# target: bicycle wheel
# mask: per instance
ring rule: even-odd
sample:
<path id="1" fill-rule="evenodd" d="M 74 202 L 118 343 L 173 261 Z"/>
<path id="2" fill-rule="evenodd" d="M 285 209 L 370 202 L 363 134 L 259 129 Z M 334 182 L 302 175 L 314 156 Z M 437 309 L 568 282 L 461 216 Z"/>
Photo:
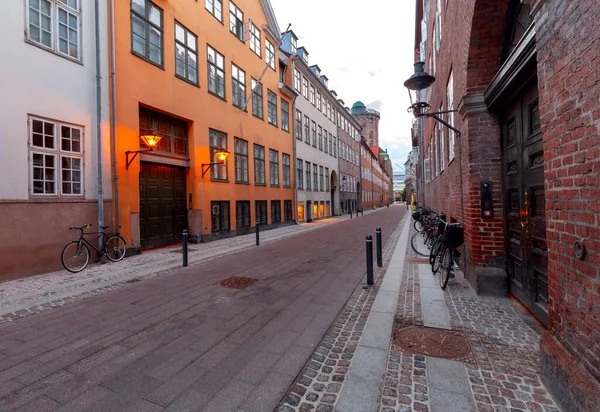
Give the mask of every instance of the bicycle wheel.
<path id="1" fill-rule="evenodd" d="M 437 252 L 436 257 L 432 263 L 432 273 L 435 275 L 439 270 L 441 266 L 442 262 L 446 249 L 447 248 L 440 243 L 440 245 Z"/>
<path id="2" fill-rule="evenodd" d="M 441 262 L 439 270 L 440 270 L 440 285 L 441 289 L 445 289 L 448 283 L 452 269 L 452 250 L 449 248 L 445 248 L 443 254 L 441 258 Z"/>
<path id="3" fill-rule="evenodd" d="M 432 240 L 430 256 L 429 257 L 429 261 L 430 265 L 432 265 L 440 250 L 440 247 L 441 243 L 437 237 L 436 237 Z"/>
<path id="4" fill-rule="evenodd" d="M 111 261 L 116 262 L 121 260 L 124 258 L 126 251 L 126 244 L 125 240 L 121 237 L 117 235 L 111 235 L 106 241 L 104 250 L 106 255 Z"/>
<path id="5" fill-rule="evenodd" d="M 415 222 L 413 224 L 414 228 L 417 232 L 421 232 L 423 229 L 424 228 L 422 223 L 421 220 L 415 220 Z"/>
<path id="6" fill-rule="evenodd" d="M 413 234 L 411 238 L 411 246 L 414 251 L 419 255 L 425 257 L 429 257 L 430 253 L 427 243 L 430 234 L 425 231 L 421 231 Z"/>
<path id="7" fill-rule="evenodd" d="M 79 241 L 72 241 L 64 247 L 61 256 L 62 266 L 63 264 L 64 268 L 70 272 L 75 273 L 82 271 L 87 266 L 89 262 L 90 254 L 88 247 L 83 243 Z"/>

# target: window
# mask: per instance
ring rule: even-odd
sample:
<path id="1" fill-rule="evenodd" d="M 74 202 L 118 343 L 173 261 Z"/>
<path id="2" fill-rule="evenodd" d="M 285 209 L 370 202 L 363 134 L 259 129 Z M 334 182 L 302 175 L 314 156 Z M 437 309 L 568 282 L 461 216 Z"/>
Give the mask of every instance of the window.
<path id="1" fill-rule="evenodd" d="M 297 40 L 292 34 L 291 39 L 290 45 L 291 47 L 291 51 L 292 53 L 296 53 L 297 47 Z"/>
<path id="2" fill-rule="evenodd" d="M 318 168 L 317 164 L 313 164 L 313 189 L 314 191 L 318 191 L 319 189 L 319 185 L 318 187 L 319 182 L 318 177 Z"/>
<path id="3" fill-rule="evenodd" d="M 327 116 L 327 103 L 325 99 L 325 96 L 323 96 L 321 103 L 321 111 L 323 115 Z"/>
<path id="4" fill-rule="evenodd" d="M 271 200 L 271 223 L 276 223 L 281 222 L 281 201 L 279 200 Z"/>
<path id="5" fill-rule="evenodd" d="M 322 151 L 323 143 L 323 130 L 321 126 L 319 126 L 318 129 L 318 146 Z"/>
<path id="6" fill-rule="evenodd" d="M 332 147 L 335 147 L 334 140 L 334 139 L 331 133 L 329 133 L 329 152 L 332 153 Z M 334 157 L 336 156 L 335 152 L 333 153 Z"/>
<path id="7" fill-rule="evenodd" d="M 305 143 L 310 144 L 310 140 L 309 127 L 310 119 L 306 116 L 304 116 L 304 139 Z"/>
<path id="8" fill-rule="evenodd" d="M 230 205 L 229 201 L 211 201 L 211 219 L 212 233 L 216 233 L 224 231 L 228 231 L 230 228 L 229 211 L 230 213 Z"/>
<path id="9" fill-rule="evenodd" d="M 212 129 L 209 129 L 210 150 L 210 154 L 211 162 L 218 162 L 215 156 L 215 152 L 227 149 L 227 135 Z M 224 164 L 215 165 L 210 169 L 211 173 L 210 177 L 213 180 L 227 180 L 227 165 L 226 160 Z"/>
<path id="10" fill-rule="evenodd" d="M 222 55 L 211 47 L 207 45 L 208 80 L 209 92 L 225 100 L 225 87 L 224 56 Z"/>
<path id="11" fill-rule="evenodd" d="M 230 19 L 230 30 L 239 40 L 244 41 L 244 20 L 243 13 L 233 2 L 229 1 Z"/>
<path id="12" fill-rule="evenodd" d="M 314 105 L 316 104 L 315 99 L 315 88 L 311 83 L 309 90 L 309 97 L 310 103 Z"/>
<path id="13" fill-rule="evenodd" d="M 262 146 L 254 144 L 254 163 L 255 185 L 265 185 L 265 148 Z"/>
<path id="14" fill-rule="evenodd" d="M 302 80 L 302 94 L 307 100 L 308 98 L 308 79 L 305 77 L 303 77 Z"/>
<path id="15" fill-rule="evenodd" d="M 316 126 L 316 122 L 314 121 L 312 121 L 311 127 L 312 141 L 312 145 L 315 147 L 317 147 L 317 139 Z"/>
<path id="16" fill-rule="evenodd" d="M 302 113 L 298 110 L 296 110 L 295 126 L 294 130 L 295 130 L 296 139 L 301 140 L 302 140 Z"/>
<path id="17" fill-rule="evenodd" d="M 260 57 L 261 55 L 261 33 L 260 31 L 254 24 L 250 23 L 250 48 L 256 55 Z"/>
<path id="18" fill-rule="evenodd" d="M 306 190 L 311 190 L 311 166 L 310 162 L 307 161 L 306 164 Z"/>
<path id="19" fill-rule="evenodd" d="M 294 69 L 294 87 L 299 93 L 301 90 L 301 77 L 300 72 L 296 69 Z"/>
<path id="20" fill-rule="evenodd" d="M 183 26 L 177 22 L 175 22 L 175 72 L 177 76 L 196 85 L 198 84 L 197 47 L 197 37 Z"/>
<path id="21" fill-rule="evenodd" d="M 323 166 L 319 166 L 319 180 L 320 186 L 319 184 L 320 191 L 323 191 L 324 189 L 324 168 Z"/>
<path id="22" fill-rule="evenodd" d="M 251 227 L 250 220 L 250 201 L 236 201 L 236 228 Z"/>
<path id="23" fill-rule="evenodd" d="M 266 224 L 268 223 L 267 210 L 267 201 L 265 200 L 256 200 L 255 203 L 255 209 L 256 221 L 260 224 Z"/>
<path id="24" fill-rule="evenodd" d="M 438 146 L 439 152 L 439 170 L 443 172 L 445 165 L 445 135 L 444 130 L 442 124 L 438 122 L 438 132 L 439 142 Z M 441 107 L 439 111 L 442 111 Z"/>
<path id="25" fill-rule="evenodd" d="M 425 182 L 429 182 L 431 179 L 431 171 L 430 173 L 431 162 L 429 158 L 426 158 L 424 162 L 424 176 Z"/>
<path id="26" fill-rule="evenodd" d="M 154 151 L 171 156 L 186 158 L 188 157 L 188 126 L 187 122 L 172 117 L 161 113 L 155 112 L 143 107 L 139 107 L 139 134 L 154 134 L 162 137 L 154 149 Z M 144 143 L 144 148 L 148 148 Z"/>
<path id="27" fill-rule="evenodd" d="M 249 183 L 248 170 L 248 142 L 234 137 L 235 168 L 235 179 L 236 183 Z"/>
<path id="28" fill-rule="evenodd" d="M 132 0 L 131 4 L 132 52 L 142 58 L 161 67 L 163 66 L 162 56 L 163 48 L 163 11 L 148 0 Z M 46 0 L 39 0 L 43 2 Z"/>
<path id="29" fill-rule="evenodd" d="M 286 222 L 291 221 L 293 220 L 292 209 L 292 201 L 290 200 L 285 200 L 284 203 L 284 221 Z"/>
<path id="30" fill-rule="evenodd" d="M 316 99 L 316 106 L 318 110 L 321 110 L 321 93 L 319 92 L 317 92 Z"/>
<path id="31" fill-rule="evenodd" d="M 34 118 L 29 118 L 30 132 L 30 159 L 31 175 L 30 194 L 37 195 L 83 196 L 83 128 L 59 122 Z"/>
<path id="32" fill-rule="evenodd" d="M 329 187 L 329 168 L 325 168 L 325 191 L 329 192 L 330 188 Z"/>
<path id="33" fill-rule="evenodd" d="M 283 187 L 291 187 L 291 173 L 290 162 L 291 160 L 290 155 L 283 153 L 282 156 L 282 171 Z"/>
<path id="34" fill-rule="evenodd" d="M 258 118 L 263 119 L 263 92 L 262 83 L 257 83 L 259 82 L 252 77 L 252 114 Z"/>
<path id="35" fill-rule="evenodd" d="M 270 67 L 274 70 L 276 70 L 275 65 L 275 50 L 274 46 L 269 40 L 265 39 L 265 48 L 266 60 Z"/>
<path id="36" fill-rule="evenodd" d="M 452 110 L 454 106 L 453 101 L 453 74 L 451 70 L 449 77 L 447 88 L 447 110 Z M 454 141 L 455 140 L 454 131 L 449 130 L 449 143 L 448 147 L 449 151 L 449 163 L 453 160 L 455 156 Z M 450 125 L 454 127 L 454 113 L 450 112 L 447 116 L 447 120 Z"/>
<path id="37" fill-rule="evenodd" d="M 441 8 L 441 4 L 440 0 L 437 0 L 437 4 L 435 18 L 435 47 L 437 52 L 439 52 L 441 43 L 442 35 L 441 30 L 442 32 L 441 12 L 442 12 Z"/>
<path id="38" fill-rule="evenodd" d="M 81 60 L 80 41 L 80 9 L 78 0 L 39 0 L 33 1 L 29 0 L 27 8 L 27 22 L 28 24 L 26 32 L 27 39 L 50 49 L 53 51 L 74 59 Z M 143 1 L 138 0 L 133 3 L 143 3 L 136 8 L 144 7 Z"/>
<path id="39" fill-rule="evenodd" d="M 297 188 L 299 189 L 303 189 L 304 172 L 303 165 L 303 160 L 299 158 L 297 158 L 297 163 L 296 161 L 297 167 Z"/>
<path id="40" fill-rule="evenodd" d="M 274 150 L 269 149 L 270 177 L 270 186 L 279 186 L 279 152 Z"/>
<path id="41" fill-rule="evenodd" d="M 245 72 L 236 65 L 232 63 L 232 97 L 233 105 L 241 109 L 245 109 L 244 105 L 246 102 L 246 93 Z"/>
<path id="42" fill-rule="evenodd" d="M 277 127 L 277 95 L 271 91 L 269 89 L 268 92 L 268 122 L 273 125 Z"/>
<path id="43" fill-rule="evenodd" d="M 289 131 L 289 104 L 286 100 L 282 99 L 281 100 L 281 126 L 282 130 L 290 132 Z"/>
<path id="44" fill-rule="evenodd" d="M 222 0 L 205 0 L 205 7 L 215 18 L 221 22 L 222 22 Z"/>

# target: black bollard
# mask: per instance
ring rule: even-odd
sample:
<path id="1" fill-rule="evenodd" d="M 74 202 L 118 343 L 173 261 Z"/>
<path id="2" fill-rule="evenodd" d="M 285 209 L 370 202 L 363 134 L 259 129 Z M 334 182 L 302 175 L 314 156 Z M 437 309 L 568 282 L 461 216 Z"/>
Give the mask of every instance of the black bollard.
<path id="1" fill-rule="evenodd" d="M 382 237 L 381 228 L 378 227 L 376 230 L 376 245 L 377 261 L 377 265 L 378 267 L 382 267 Z"/>
<path id="2" fill-rule="evenodd" d="M 364 216 L 364 209 L 361 209 L 361 216 Z"/>
<path id="3" fill-rule="evenodd" d="M 260 221 L 258 218 L 256 221 L 256 246 L 259 246 L 260 242 L 259 233 L 259 227 Z"/>
<path id="4" fill-rule="evenodd" d="M 353 218 L 353 214 L 351 209 L 349 210 L 351 219 Z"/>
<path id="5" fill-rule="evenodd" d="M 366 244 L 367 276 L 367 285 L 371 286 L 374 284 L 373 277 L 373 251 L 372 236 L 367 234 L 366 240 Z"/>
<path id="6" fill-rule="evenodd" d="M 184 229 L 182 236 L 183 256 L 183 267 L 187 267 L 188 265 L 188 233 L 187 229 Z"/>

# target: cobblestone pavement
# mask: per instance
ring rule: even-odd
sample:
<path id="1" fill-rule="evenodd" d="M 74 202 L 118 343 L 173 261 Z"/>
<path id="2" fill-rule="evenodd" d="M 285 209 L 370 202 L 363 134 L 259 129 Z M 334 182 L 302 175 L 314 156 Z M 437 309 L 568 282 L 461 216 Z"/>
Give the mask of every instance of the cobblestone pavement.
<path id="1" fill-rule="evenodd" d="M 210 260 L 194 266 L 151 278 L 51 310 L 0 324 L 0 411 L 41 411 L 54 410 L 82 412 L 97 411 L 205 411 L 265 412 L 274 410 L 317 347 L 364 276 L 364 238 L 378 226 L 384 228 L 383 238 L 385 246 L 405 213 L 401 208 L 390 208 L 352 220 L 348 220 Z M 219 284 L 231 275 L 257 279 L 256 283 L 244 290 L 224 288 Z"/>
<path id="2" fill-rule="evenodd" d="M 364 278 L 354 291 L 346 304 L 288 391 L 277 408 L 278 412 L 333 412 L 353 358 L 354 352 L 361 336 L 387 266 L 397 243 L 404 224 L 404 220 L 396 228 L 392 234 L 383 251 L 383 267 L 374 269 L 374 286 L 367 288 L 363 286 L 367 283 Z"/>
<path id="3" fill-rule="evenodd" d="M 465 332 L 476 357 L 476 363 L 463 363 L 477 411 L 482 412 L 555 412 L 559 410 L 541 382 L 539 358 L 539 342 L 543 328 L 521 307 L 511 299 L 476 296 L 461 272 L 457 272 L 455 278 L 451 279 L 444 295 L 452 329 Z M 426 412 L 431 410 L 429 385 L 427 373 L 428 357 L 407 353 L 391 340 L 385 380 L 381 395 L 380 412 L 404 412 L 415 411 Z M 395 330 L 415 325 L 423 325 L 418 264 L 425 263 L 407 246 L 407 257 L 398 301 Z M 447 411 L 453 411 L 449 405 Z"/>
<path id="4" fill-rule="evenodd" d="M 181 245 L 143 252 L 139 255 L 129 257 L 118 263 L 90 264 L 84 271 L 75 274 L 63 270 L 0 283 L 0 323 L 15 320 L 46 309 L 57 307 L 111 290 L 117 289 L 134 282 L 161 274 L 166 274 L 181 268 L 182 262 Z M 255 233 L 206 243 L 190 244 L 188 260 L 190 266 L 255 246 Z M 260 244 L 265 244 L 348 219 L 349 215 L 335 218 L 322 219 L 306 224 L 294 225 L 260 232 Z M 365 211 L 366 215 L 378 211 Z"/>

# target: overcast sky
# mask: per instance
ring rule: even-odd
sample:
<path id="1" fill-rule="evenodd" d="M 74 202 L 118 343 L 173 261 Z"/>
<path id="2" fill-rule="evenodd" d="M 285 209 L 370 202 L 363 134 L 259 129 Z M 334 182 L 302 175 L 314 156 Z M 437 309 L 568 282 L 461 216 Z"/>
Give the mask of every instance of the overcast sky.
<path id="1" fill-rule="evenodd" d="M 298 37 L 298 47 L 304 46 L 309 53 L 309 65 L 318 64 L 322 71 L 329 79 L 329 85 L 349 107 L 358 100 L 381 113 L 379 133 L 381 147 L 388 150 L 393 162 L 403 166 L 411 149 L 410 132 L 412 117 L 406 110 L 410 104 L 408 94 L 402 83 L 413 73 L 414 27 L 415 2 L 408 0 L 305 0 L 298 1 L 284 0 L 271 0 L 280 28 L 283 32 L 290 22 L 291 28 Z"/>

